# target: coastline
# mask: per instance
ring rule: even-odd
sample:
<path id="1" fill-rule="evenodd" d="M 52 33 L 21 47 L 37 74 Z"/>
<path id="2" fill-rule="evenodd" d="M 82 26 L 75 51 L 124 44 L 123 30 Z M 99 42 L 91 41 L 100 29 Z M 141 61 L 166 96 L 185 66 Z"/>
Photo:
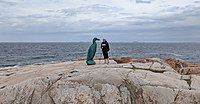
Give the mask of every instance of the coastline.
<path id="1" fill-rule="evenodd" d="M 185 68 L 185 71 L 179 72 L 179 70 L 173 68 L 173 65 L 185 65 L 181 61 L 173 60 L 168 60 L 168 65 L 166 61 L 157 58 L 137 59 L 119 58 L 118 61 L 111 60 L 109 65 L 103 63 L 103 60 L 95 60 L 97 65 L 87 66 L 85 60 L 61 62 L 57 63 L 52 63 L 41 65 L 31 65 L 3 70 L 0 70 L 0 103 L 7 104 L 20 102 L 23 103 L 53 103 L 57 104 L 62 103 L 81 103 L 85 104 L 92 103 L 126 103 L 130 104 L 131 103 L 141 104 L 156 103 L 161 104 L 178 103 L 185 104 L 199 102 L 200 96 L 200 74 L 196 73 L 190 73 Z M 188 66 L 196 68 L 200 66 Z M 120 60 L 120 64 L 116 63 Z"/>

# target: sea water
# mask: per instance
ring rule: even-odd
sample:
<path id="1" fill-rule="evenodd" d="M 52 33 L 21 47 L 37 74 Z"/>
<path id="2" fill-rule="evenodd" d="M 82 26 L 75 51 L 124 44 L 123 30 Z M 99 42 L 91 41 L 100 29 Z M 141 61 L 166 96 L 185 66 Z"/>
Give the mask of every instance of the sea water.
<path id="1" fill-rule="evenodd" d="M 41 64 L 51 62 L 58 62 L 63 61 L 76 60 L 84 58 L 86 58 L 87 52 L 88 49 L 91 43 L 87 42 L 67 42 L 65 43 L 0 43 L 0 67 L 4 67 L 21 66 L 35 64 Z M 193 63 L 200 63 L 200 43 L 141 43 L 137 42 L 131 43 L 121 43 L 117 42 L 119 43 L 110 43 L 110 47 L 109 56 L 118 58 L 122 57 L 143 58 L 149 58 L 156 57 L 164 59 L 169 58 L 176 58 L 184 60 Z M 96 57 L 102 57 L 100 46 L 100 43 L 98 43 Z"/>

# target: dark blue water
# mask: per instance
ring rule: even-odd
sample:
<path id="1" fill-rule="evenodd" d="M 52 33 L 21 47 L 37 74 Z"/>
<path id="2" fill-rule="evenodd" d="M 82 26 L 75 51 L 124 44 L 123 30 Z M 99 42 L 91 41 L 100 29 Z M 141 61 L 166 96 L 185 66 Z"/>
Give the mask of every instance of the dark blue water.
<path id="1" fill-rule="evenodd" d="M 75 60 L 80 59 L 86 57 L 88 47 L 89 47 L 90 43 L 84 43 L 78 42 L 80 43 L 0 43 L 0 67 L 21 66 L 33 64 L 64 61 L 73 60 Z M 167 58 L 177 58 L 185 60 L 194 63 L 200 63 L 200 43 L 110 43 L 110 57 L 130 57 L 137 58 L 156 57 L 164 59 Z M 98 50 L 96 56 L 98 57 L 102 57 L 101 54 L 100 47 L 98 47 Z"/>

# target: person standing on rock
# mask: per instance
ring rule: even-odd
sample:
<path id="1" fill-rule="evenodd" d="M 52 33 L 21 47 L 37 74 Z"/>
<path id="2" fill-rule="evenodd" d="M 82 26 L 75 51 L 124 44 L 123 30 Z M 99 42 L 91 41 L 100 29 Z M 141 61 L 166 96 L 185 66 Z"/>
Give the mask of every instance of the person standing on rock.
<path id="1" fill-rule="evenodd" d="M 110 49 L 109 46 L 108 41 L 107 43 L 106 39 L 103 39 L 103 42 L 101 43 L 101 47 L 104 58 L 105 63 L 108 64 L 109 64 L 109 58 L 108 53 Z"/>

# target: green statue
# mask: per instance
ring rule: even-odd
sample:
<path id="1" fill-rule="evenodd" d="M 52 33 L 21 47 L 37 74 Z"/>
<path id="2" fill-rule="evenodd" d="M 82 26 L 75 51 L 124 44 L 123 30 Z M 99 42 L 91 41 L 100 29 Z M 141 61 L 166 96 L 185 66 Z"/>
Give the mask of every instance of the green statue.
<path id="1" fill-rule="evenodd" d="M 89 47 L 87 57 L 87 62 L 86 60 L 87 65 L 94 65 L 95 63 L 95 61 L 93 59 L 95 55 L 97 47 L 97 45 L 96 41 L 99 41 L 101 39 L 95 38 L 93 40 L 93 44 Z"/>

